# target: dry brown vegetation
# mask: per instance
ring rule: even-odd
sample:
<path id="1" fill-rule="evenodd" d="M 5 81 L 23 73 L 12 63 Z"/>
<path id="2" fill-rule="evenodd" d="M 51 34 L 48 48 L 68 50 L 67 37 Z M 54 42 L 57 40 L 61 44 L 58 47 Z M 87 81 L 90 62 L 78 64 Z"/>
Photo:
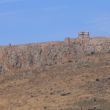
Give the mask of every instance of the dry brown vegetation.
<path id="1" fill-rule="evenodd" d="M 61 42 L 38 43 L 34 44 L 23 45 L 15 46 L 10 45 L 5 47 L 0 47 L 0 110 L 110 110 L 110 38 L 90 38 L 89 33 L 81 32 L 77 39 L 72 39 L 68 38 Z"/>
<path id="2" fill-rule="evenodd" d="M 56 65 L 50 66 L 45 67 L 43 70 L 39 71 L 37 69 L 35 70 L 19 73 L 9 75 L 3 74 L 5 75 L 0 76 L 0 110 L 110 110 L 110 58 L 110 54 L 108 53 L 104 53 L 106 54 L 102 54 L 86 55 L 83 60 L 79 60 L 78 62 L 70 62 L 63 64 Z M 89 59 L 87 58 L 91 59 L 93 60 L 87 60 Z"/>

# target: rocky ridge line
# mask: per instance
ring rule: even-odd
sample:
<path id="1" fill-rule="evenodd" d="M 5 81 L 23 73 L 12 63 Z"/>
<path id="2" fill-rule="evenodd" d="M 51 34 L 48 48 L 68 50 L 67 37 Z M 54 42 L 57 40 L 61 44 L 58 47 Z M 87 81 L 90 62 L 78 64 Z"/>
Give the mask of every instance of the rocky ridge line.
<path id="1" fill-rule="evenodd" d="M 77 39 L 70 38 L 66 38 L 64 41 L 60 42 L 55 42 L 39 43 L 23 45 L 14 45 L 16 46 L 11 45 L 3 47 L 0 47 L 0 74 L 2 74 L 6 72 L 17 70 L 25 70 L 38 68 L 42 68 L 46 66 L 56 65 L 59 64 L 63 64 L 69 62 L 76 62 L 79 60 L 83 59 L 85 55 L 90 55 L 98 53 L 110 53 L 110 38 L 92 38 L 90 37 L 88 32 L 80 32 Z"/>

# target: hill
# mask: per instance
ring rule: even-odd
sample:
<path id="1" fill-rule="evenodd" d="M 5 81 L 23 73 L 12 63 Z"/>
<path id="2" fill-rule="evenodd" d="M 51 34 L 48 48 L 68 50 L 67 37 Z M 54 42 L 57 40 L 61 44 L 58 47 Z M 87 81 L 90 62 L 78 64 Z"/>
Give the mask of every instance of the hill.
<path id="1" fill-rule="evenodd" d="M 3 110 L 110 110 L 110 52 L 110 38 L 96 38 L 98 37 L 91 38 L 88 32 L 80 32 L 78 38 L 75 39 L 71 38 L 67 38 L 61 42 L 55 42 L 39 43 L 23 45 L 17 45 L 13 46 L 11 45 L 0 48 L 0 109 Z"/>

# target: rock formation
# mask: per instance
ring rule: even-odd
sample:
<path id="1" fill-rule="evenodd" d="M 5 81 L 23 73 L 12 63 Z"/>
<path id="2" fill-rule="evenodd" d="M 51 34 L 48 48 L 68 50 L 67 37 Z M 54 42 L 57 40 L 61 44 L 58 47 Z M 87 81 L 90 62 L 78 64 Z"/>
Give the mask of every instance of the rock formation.
<path id="1" fill-rule="evenodd" d="M 105 53 L 105 52 L 109 53 L 110 51 L 110 38 L 99 38 L 94 37 L 92 38 L 90 37 L 88 32 L 80 32 L 77 39 L 70 38 L 66 38 L 64 41 L 60 42 L 55 42 L 39 43 L 23 45 L 11 45 L 3 47 L 0 47 L 0 74 L 2 74 L 7 71 L 19 70 L 39 68 L 43 68 L 43 67 L 52 65 L 61 64 L 68 62 L 76 62 L 76 61 L 81 59 L 82 58 L 86 55 L 91 55 L 97 53 Z"/>

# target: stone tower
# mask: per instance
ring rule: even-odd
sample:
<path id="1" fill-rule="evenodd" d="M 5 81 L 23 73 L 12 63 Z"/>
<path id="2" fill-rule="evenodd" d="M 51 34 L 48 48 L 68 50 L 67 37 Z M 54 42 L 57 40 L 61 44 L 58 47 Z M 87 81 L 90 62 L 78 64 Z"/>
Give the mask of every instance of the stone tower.
<path id="1" fill-rule="evenodd" d="M 78 34 L 78 38 L 80 42 L 83 47 L 87 46 L 88 42 L 89 44 L 90 39 L 89 32 L 79 32 Z"/>
<path id="2" fill-rule="evenodd" d="M 78 37 L 82 42 L 83 43 L 88 42 L 90 39 L 89 32 L 80 32 L 78 33 Z"/>
<path id="3" fill-rule="evenodd" d="M 79 32 L 78 34 L 80 38 L 89 38 L 89 32 Z"/>

